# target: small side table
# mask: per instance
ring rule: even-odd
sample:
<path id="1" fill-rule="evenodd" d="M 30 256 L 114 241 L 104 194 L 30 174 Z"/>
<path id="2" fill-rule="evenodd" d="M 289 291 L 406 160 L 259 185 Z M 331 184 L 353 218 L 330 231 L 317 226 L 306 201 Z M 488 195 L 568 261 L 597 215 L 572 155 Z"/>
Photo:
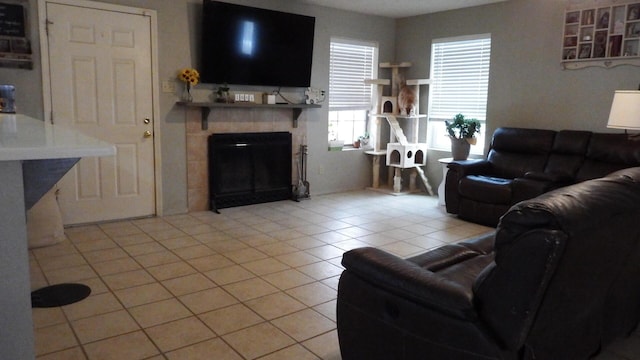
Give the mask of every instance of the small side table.
<path id="1" fill-rule="evenodd" d="M 441 158 L 437 161 L 442 165 L 443 173 L 443 177 L 438 187 L 438 205 L 442 206 L 446 206 L 445 199 L 445 187 L 446 177 L 448 170 L 448 169 L 447 165 L 452 162 L 453 162 L 453 158 Z"/>

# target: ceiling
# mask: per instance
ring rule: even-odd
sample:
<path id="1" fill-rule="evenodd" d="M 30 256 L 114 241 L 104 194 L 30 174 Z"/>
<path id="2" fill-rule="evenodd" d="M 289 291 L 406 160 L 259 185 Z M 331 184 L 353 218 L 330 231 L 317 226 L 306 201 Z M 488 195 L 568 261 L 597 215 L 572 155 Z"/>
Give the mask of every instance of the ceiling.
<path id="1" fill-rule="evenodd" d="M 382 16 L 394 18 L 398 18 L 418 15 L 481 5 L 500 2 L 508 0 L 390 0 L 298 0 L 304 3 L 333 8 L 352 11 L 365 14 Z"/>

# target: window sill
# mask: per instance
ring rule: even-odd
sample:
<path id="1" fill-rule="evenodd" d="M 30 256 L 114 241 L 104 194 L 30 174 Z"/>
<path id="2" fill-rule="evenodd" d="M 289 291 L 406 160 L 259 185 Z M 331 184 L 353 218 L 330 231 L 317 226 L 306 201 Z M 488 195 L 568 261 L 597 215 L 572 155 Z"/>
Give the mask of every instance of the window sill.
<path id="1" fill-rule="evenodd" d="M 360 151 L 365 151 L 374 149 L 372 148 L 355 148 L 352 146 L 345 146 L 340 150 L 329 150 L 329 152 L 345 152 Z"/>

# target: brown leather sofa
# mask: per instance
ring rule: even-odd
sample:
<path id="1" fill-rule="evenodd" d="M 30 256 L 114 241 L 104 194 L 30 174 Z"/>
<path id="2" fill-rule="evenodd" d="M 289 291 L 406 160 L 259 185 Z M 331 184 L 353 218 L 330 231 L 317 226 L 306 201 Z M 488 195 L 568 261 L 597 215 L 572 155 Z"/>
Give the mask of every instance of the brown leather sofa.
<path id="1" fill-rule="evenodd" d="M 408 259 L 403 259 L 374 248 L 358 248 L 345 253 L 342 262 L 345 268 L 339 282 L 337 306 L 337 327 L 342 360 L 435 359 L 459 360 L 488 359 L 588 359 L 617 337 L 626 336 L 636 327 L 640 319 L 640 227 L 636 225 L 640 217 L 640 168 L 630 168 L 607 176 L 554 190 L 514 205 L 502 218 L 494 234 L 445 246 Z"/>
<path id="2" fill-rule="evenodd" d="M 566 130 L 559 131 L 536 129 L 512 128 L 499 128 L 494 132 L 490 148 L 486 159 L 451 162 L 445 181 L 445 193 L 446 209 L 448 213 L 457 214 L 459 218 L 484 225 L 495 227 L 501 217 L 510 207 L 518 202 L 560 187 L 583 181 L 600 177 L 617 170 L 640 165 L 640 141 L 630 140 L 626 134 L 611 134 Z"/>

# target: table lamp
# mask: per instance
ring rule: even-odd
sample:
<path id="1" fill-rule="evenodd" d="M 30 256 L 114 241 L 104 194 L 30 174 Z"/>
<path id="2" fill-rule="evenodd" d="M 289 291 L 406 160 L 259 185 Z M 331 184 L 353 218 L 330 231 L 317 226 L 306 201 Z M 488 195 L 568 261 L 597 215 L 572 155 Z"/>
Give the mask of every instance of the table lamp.
<path id="1" fill-rule="evenodd" d="M 614 96 L 608 121 L 607 128 L 625 129 L 625 133 L 629 130 L 640 130 L 640 91 L 616 90 Z M 630 139 L 639 140 L 639 134 L 629 136 Z"/>

